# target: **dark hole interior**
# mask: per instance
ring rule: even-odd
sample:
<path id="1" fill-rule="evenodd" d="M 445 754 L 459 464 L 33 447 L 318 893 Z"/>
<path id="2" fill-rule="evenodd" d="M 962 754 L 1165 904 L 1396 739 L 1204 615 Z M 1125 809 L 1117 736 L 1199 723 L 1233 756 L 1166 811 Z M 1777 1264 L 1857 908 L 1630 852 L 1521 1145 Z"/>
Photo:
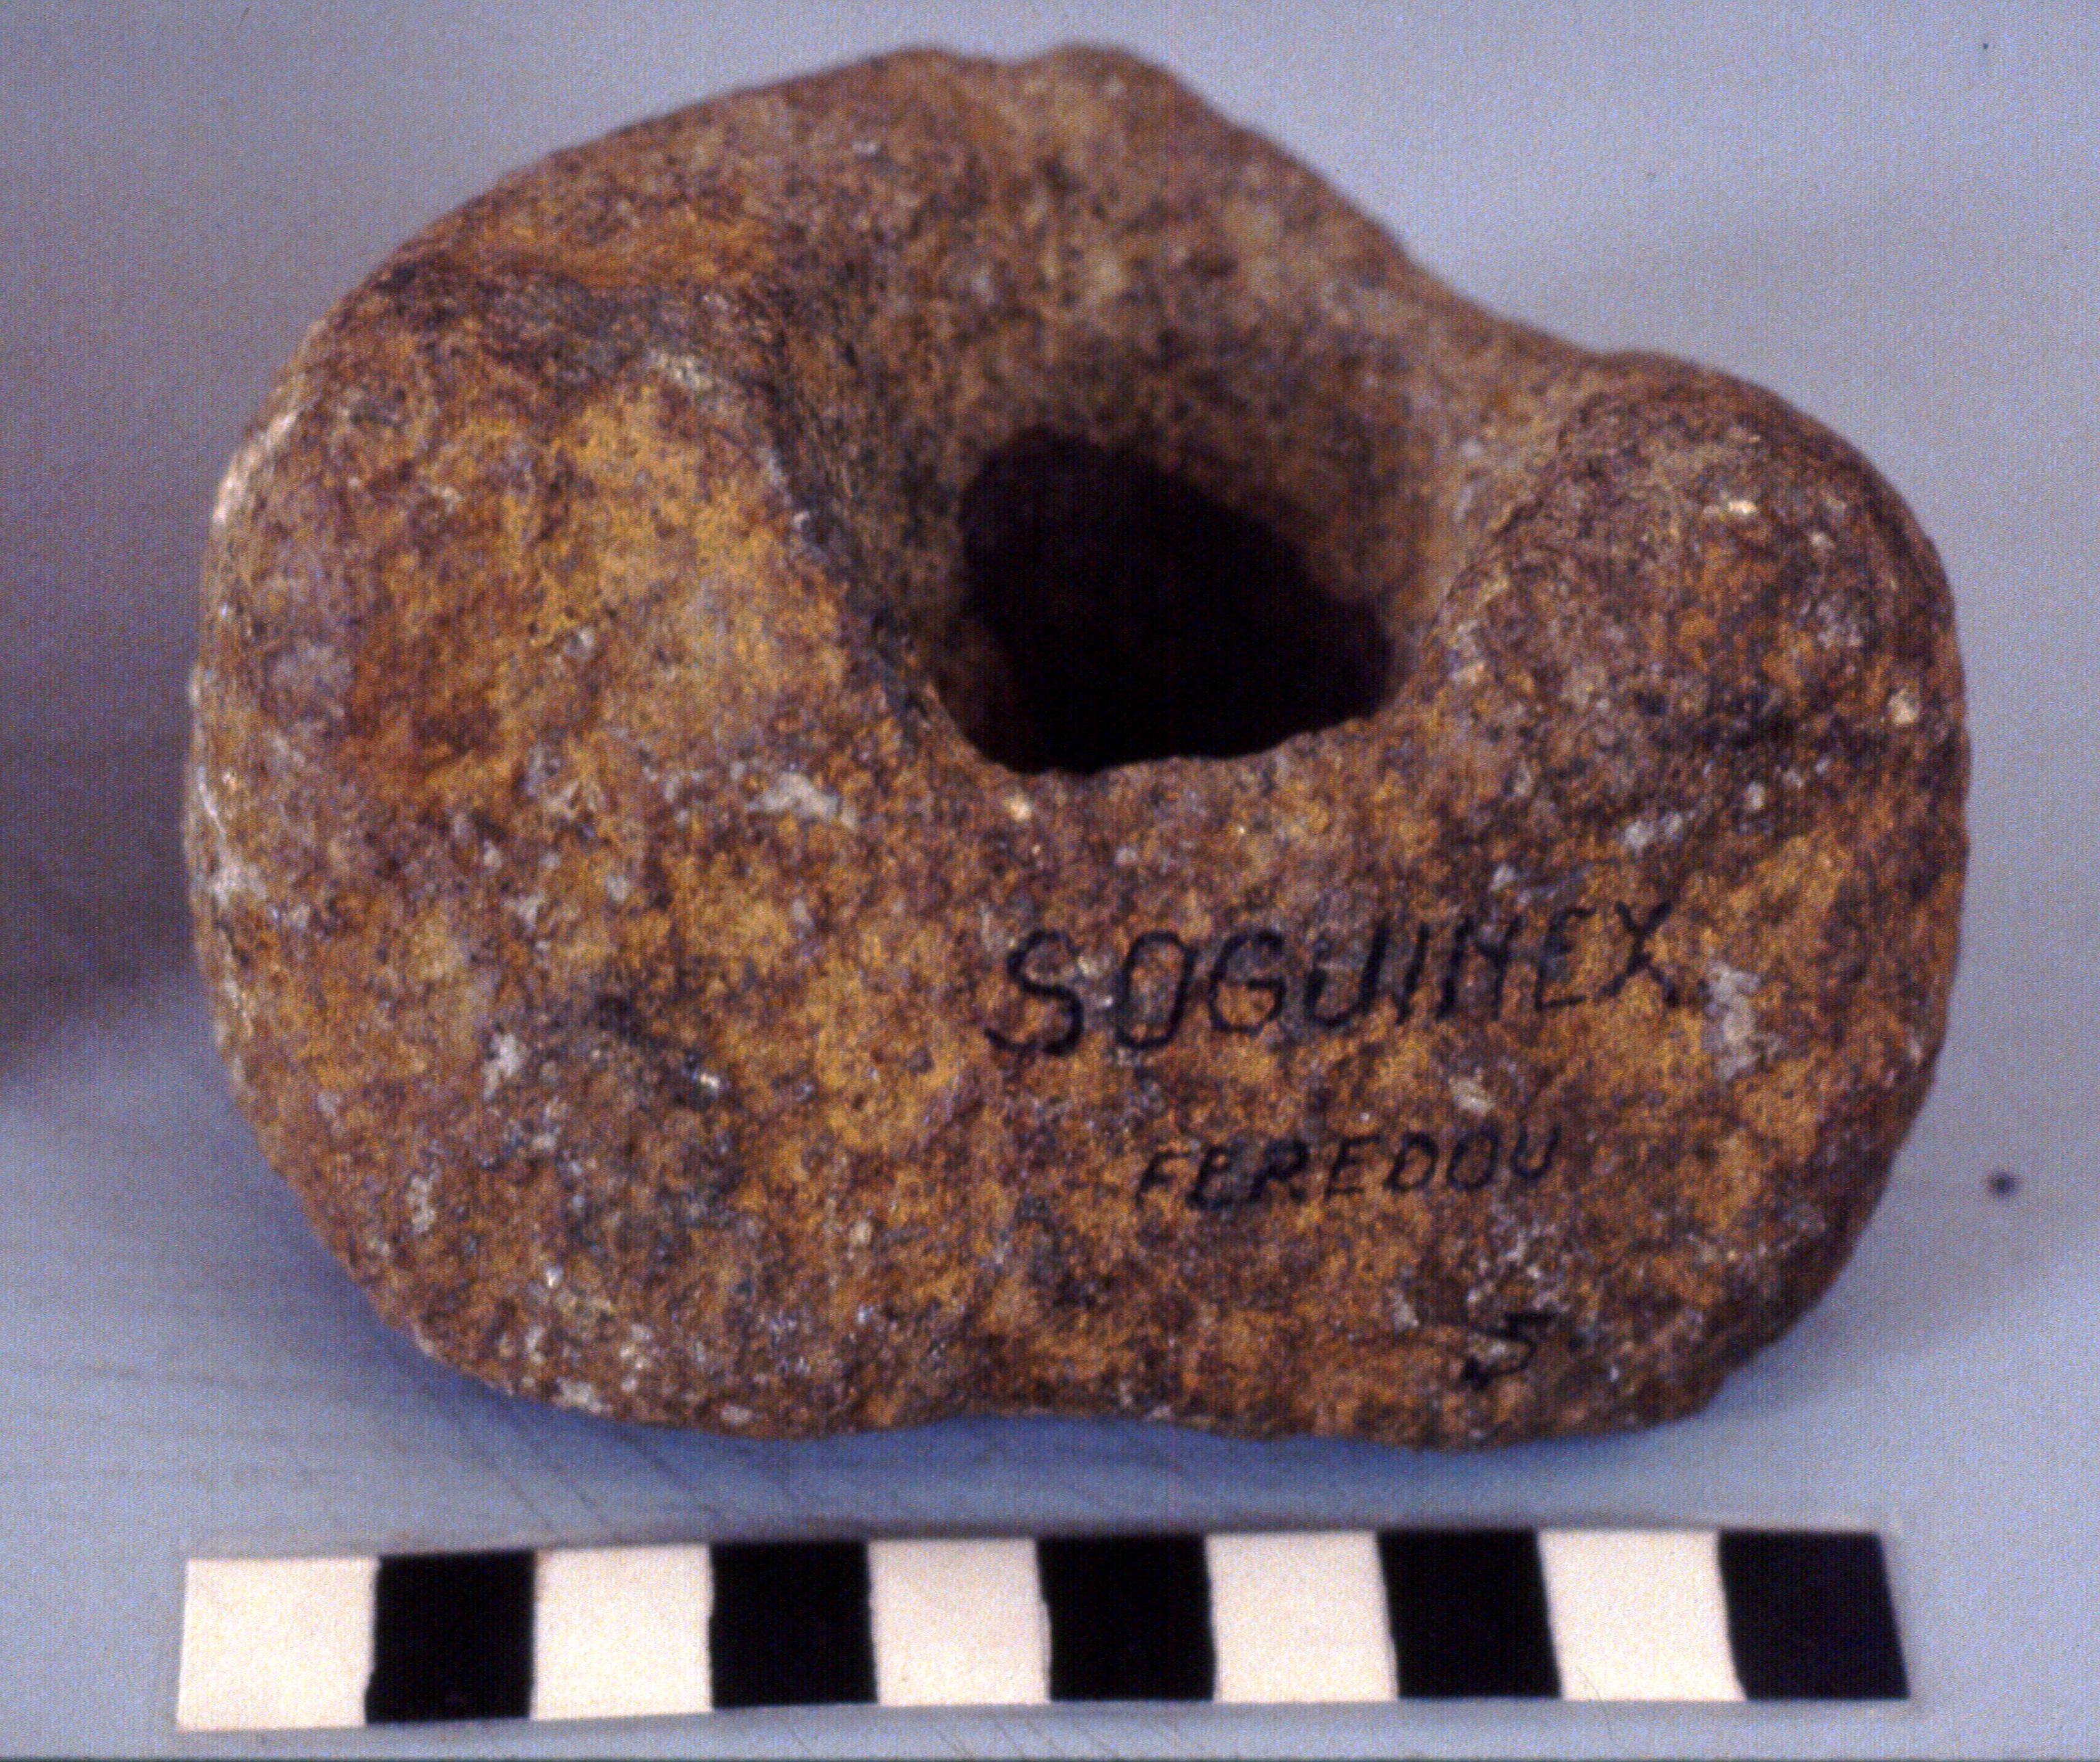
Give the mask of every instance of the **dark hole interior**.
<path id="1" fill-rule="evenodd" d="M 1289 737 L 1372 711 L 1383 698 L 1390 656 L 1374 608 L 1338 600 L 1309 578 L 1295 550 L 1273 532 L 1137 455 L 1040 431 L 1021 435 L 990 457 L 961 500 L 964 581 L 959 650 L 975 678 L 953 706 L 969 736 L 989 757 L 1017 771 L 1087 772 L 1168 756 L 1224 757 L 1260 752 Z"/>

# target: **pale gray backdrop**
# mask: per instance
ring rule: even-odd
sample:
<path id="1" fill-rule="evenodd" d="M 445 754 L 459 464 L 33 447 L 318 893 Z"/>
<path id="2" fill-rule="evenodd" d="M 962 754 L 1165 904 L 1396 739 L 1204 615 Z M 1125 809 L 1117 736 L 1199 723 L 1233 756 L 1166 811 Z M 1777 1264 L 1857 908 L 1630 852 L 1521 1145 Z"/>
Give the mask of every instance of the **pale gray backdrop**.
<path id="1" fill-rule="evenodd" d="M 1908 1707 L 1683 1711 L 1471 1705 L 1351 1711 L 749 1715 L 705 1722 L 353 1734 L 295 1744 L 332 1753 L 1361 1751 L 1838 1754 L 2089 1753 L 2100 1745 L 2100 1550 L 2094 1529 L 2100 1293 L 2094 994 L 2100 985 L 2100 13 L 2087 7 L 1446 7 L 888 5 L 0 5 L 0 1747 L 170 1750 L 181 1561 L 193 1552 L 354 1551 L 906 1527 L 1467 1520 L 1868 1524 L 1887 1533 L 1917 1695 Z M 1651 1435 L 1449 1461 L 1338 1444 L 1239 1445 L 1133 1425 L 978 1424 L 812 1447 L 660 1435 L 545 1411 L 470 1387 L 384 1331 L 310 1238 L 228 1103 L 187 962 L 174 823 L 196 570 L 215 475 L 302 329 L 397 240 L 522 160 L 685 99 L 911 42 L 1017 54 L 1074 37 L 1117 41 L 1152 55 L 1322 169 L 1464 291 L 1586 343 L 1676 351 L 1762 381 L 1857 442 L 1905 493 L 1940 548 L 1958 597 L 1976 753 L 1962 972 L 1938 1085 L 1854 1265 L 1826 1305 L 1696 1420 Z"/>

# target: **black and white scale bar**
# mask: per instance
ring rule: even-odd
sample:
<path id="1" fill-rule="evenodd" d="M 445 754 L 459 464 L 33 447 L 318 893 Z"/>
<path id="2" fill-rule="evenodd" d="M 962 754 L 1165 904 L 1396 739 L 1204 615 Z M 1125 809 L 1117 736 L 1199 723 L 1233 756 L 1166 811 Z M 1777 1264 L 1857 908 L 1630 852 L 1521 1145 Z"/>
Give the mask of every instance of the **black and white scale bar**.
<path id="1" fill-rule="evenodd" d="M 1907 1685 L 1879 1539 L 1855 1532 L 1590 1530 L 1325 1532 L 728 1543 L 342 1559 L 195 1560 L 188 1568 L 177 1719 L 183 1730 L 307 1729 L 441 1720 L 605 1718 L 811 1704 L 986 1707 L 1147 1699 L 1265 1704 L 1515 1696 L 1615 1702 L 1901 1698 Z"/>

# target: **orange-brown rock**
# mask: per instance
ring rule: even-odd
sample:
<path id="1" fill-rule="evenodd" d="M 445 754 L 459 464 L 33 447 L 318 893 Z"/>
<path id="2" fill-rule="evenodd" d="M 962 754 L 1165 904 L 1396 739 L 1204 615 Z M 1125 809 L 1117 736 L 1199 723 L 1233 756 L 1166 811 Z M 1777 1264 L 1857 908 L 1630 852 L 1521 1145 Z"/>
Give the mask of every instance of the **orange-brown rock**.
<path id="1" fill-rule="evenodd" d="M 907 54 L 696 106 L 539 163 L 411 240 L 306 340 L 225 479 L 208 563 L 188 824 L 200 947 L 234 1085 L 265 1149 L 382 1314 L 448 1362 L 506 1389 L 645 1420 L 800 1436 L 980 1411 L 1144 1414 L 1257 1434 L 1309 1431 L 1451 1446 L 1628 1426 L 1686 1412 L 1816 1297 L 1846 1259 L 1930 1079 L 1955 957 L 1966 757 L 1949 598 L 1930 547 L 1895 494 L 1844 444 L 1762 391 L 1667 359 L 1586 354 L 1464 303 L 1305 169 L 1127 57 L 1076 50 L 1012 66 Z"/>

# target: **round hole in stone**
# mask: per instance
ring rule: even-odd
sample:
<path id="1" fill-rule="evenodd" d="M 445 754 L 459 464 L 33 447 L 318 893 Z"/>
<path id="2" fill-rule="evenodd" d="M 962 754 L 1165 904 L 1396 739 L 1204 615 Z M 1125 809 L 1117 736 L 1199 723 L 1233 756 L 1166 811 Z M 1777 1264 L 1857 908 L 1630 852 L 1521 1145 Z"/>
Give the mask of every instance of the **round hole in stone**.
<path id="1" fill-rule="evenodd" d="M 1224 758 L 1260 752 L 1293 735 L 1370 713 L 1383 700 L 1392 656 L 1374 608 L 1335 598 L 1309 577 L 1295 549 L 1268 528 L 1134 453 L 1043 431 L 1021 435 L 989 457 L 961 499 L 962 590 L 951 641 L 940 665 L 943 696 L 965 732 L 986 756 L 1017 771 L 1098 772 L 1118 765 L 1177 756 Z"/>

